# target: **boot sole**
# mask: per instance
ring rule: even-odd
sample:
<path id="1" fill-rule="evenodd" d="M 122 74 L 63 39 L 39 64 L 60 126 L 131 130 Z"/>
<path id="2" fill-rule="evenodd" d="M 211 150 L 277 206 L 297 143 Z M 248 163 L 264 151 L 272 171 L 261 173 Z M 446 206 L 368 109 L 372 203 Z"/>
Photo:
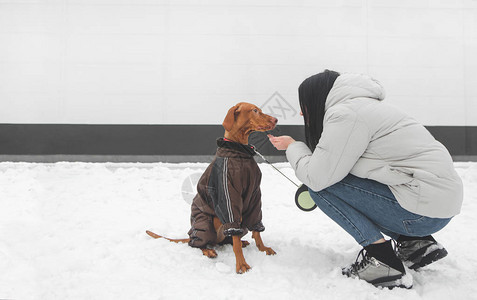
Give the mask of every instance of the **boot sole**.
<path id="1" fill-rule="evenodd" d="M 399 276 L 395 276 L 394 278 L 389 278 L 390 280 L 382 282 L 369 282 L 372 284 L 376 287 L 389 288 L 387 289 L 400 288 L 411 289 L 413 286 L 413 279 L 411 275 L 407 273 Z"/>

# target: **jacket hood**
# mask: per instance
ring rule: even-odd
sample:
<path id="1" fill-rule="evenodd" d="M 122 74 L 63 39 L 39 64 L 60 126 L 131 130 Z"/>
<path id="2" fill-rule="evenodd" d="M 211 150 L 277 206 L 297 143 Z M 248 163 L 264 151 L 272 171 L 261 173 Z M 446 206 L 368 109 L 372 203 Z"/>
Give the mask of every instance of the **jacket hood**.
<path id="1" fill-rule="evenodd" d="M 346 73 L 337 77 L 337 78 L 326 100 L 325 107 L 325 111 L 329 109 L 332 106 L 346 100 L 361 97 L 365 97 L 375 99 L 380 101 L 384 99 L 385 95 L 385 91 L 380 82 L 367 75 L 361 74 Z"/>

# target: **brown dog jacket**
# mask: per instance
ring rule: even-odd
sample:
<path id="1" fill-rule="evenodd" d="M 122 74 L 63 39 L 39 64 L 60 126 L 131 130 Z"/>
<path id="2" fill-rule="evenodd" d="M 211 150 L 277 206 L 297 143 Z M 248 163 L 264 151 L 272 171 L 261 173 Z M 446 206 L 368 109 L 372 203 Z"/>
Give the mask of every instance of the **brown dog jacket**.
<path id="1" fill-rule="evenodd" d="M 262 232 L 265 228 L 262 223 L 261 198 L 260 184 L 261 180 L 261 172 L 253 157 L 255 153 L 253 146 L 237 143 L 219 138 L 217 142 L 218 148 L 213 160 L 199 180 L 197 187 L 198 192 L 193 201 L 191 208 L 191 228 L 189 232 L 190 246 L 201 248 L 223 242 L 226 237 L 235 235 L 244 236 L 248 230 Z M 222 224 L 221 228 L 216 232 L 213 222 L 213 216 L 217 216 Z"/>

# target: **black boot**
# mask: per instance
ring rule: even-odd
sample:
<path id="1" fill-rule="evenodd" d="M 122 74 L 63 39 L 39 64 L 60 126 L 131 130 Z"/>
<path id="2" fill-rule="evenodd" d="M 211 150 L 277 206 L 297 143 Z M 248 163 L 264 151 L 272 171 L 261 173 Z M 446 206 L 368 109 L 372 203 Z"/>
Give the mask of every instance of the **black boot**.
<path id="1" fill-rule="evenodd" d="M 403 262 L 407 266 L 411 269 L 416 270 L 443 258 L 448 254 L 447 250 L 430 235 L 423 237 L 410 237 L 401 235 L 397 240 L 397 247 L 396 251 L 397 255 Z"/>

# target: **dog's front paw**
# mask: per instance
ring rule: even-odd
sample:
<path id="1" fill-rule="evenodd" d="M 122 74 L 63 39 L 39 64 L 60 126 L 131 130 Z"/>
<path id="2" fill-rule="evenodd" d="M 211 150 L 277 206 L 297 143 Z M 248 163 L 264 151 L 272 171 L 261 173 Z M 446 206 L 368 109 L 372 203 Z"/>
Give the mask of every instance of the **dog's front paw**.
<path id="1" fill-rule="evenodd" d="M 251 244 L 247 241 L 242 240 L 241 242 L 242 244 L 242 248 L 244 248 L 248 246 L 249 245 Z"/>
<path id="2" fill-rule="evenodd" d="M 276 253 L 273 249 L 269 247 L 266 247 L 262 250 L 260 250 L 266 252 L 266 255 L 276 255 Z"/>
<path id="3" fill-rule="evenodd" d="M 236 271 L 238 274 L 242 274 L 246 272 L 252 268 L 244 261 L 242 262 L 237 262 L 236 267 Z"/>

